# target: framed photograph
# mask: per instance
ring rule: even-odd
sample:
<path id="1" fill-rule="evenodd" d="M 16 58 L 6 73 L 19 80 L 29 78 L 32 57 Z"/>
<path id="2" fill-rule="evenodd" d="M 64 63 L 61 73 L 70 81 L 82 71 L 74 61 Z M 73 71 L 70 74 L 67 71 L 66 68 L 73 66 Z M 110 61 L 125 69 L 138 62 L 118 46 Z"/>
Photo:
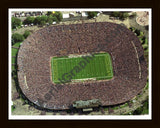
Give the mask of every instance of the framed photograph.
<path id="1" fill-rule="evenodd" d="M 8 29 L 9 33 L 8 38 L 9 43 L 8 48 L 8 59 L 9 57 L 8 72 L 8 114 L 9 120 L 152 120 L 152 42 L 152 8 L 65 8 L 61 9 L 55 8 L 8 8 Z"/>

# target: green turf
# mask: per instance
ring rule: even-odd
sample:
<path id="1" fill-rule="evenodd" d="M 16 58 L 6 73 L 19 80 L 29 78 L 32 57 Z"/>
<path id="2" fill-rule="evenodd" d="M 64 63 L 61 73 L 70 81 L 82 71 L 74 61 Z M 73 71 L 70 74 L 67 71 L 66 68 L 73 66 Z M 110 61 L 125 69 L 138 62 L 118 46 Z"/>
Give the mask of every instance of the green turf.
<path id="1" fill-rule="evenodd" d="M 12 48 L 12 56 L 16 56 L 18 51 L 18 49 Z"/>
<path id="2" fill-rule="evenodd" d="M 15 66 L 13 64 L 12 67 L 12 71 L 15 70 Z"/>
<path id="3" fill-rule="evenodd" d="M 11 56 L 16 56 L 18 52 L 18 49 L 14 48 L 10 49 L 13 50 L 11 52 Z M 16 63 L 16 57 L 11 57 L 11 60 L 12 64 L 17 64 Z M 20 47 L 20 44 L 23 42 L 19 42 L 17 43 L 16 43 L 12 46 L 16 47 Z M 15 70 L 15 66 L 13 65 L 12 66 L 12 70 Z"/>
<path id="4" fill-rule="evenodd" d="M 67 80 L 68 80 L 71 78 L 71 80 L 80 80 L 84 79 L 93 78 L 97 80 L 107 79 L 111 79 L 113 76 L 113 72 L 111 58 L 109 54 L 107 53 L 101 53 L 97 54 L 94 54 L 94 58 L 93 56 L 92 59 L 88 58 L 89 63 L 87 63 L 87 62 L 84 58 L 80 57 L 69 58 L 65 56 L 66 57 L 59 57 L 61 58 L 55 57 L 53 57 L 51 61 L 52 75 L 52 81 L 55 83 L 60 83 L 59 79 L 63 79 L 62 77 L 64 73 L 67 73 L 64 78 Z M 79 63 L 82 62 L 82 61 L 86 63 L 86 66 L 83 68 L 81 67 Z M 77 66 L 80 70 L 77 71 L 77 73 L 74 67 Z M 75 75 L 72 75 L 73 73 Z M 70 77 L 72 76 L 72 78 Z"/>
<path id="5" fill-rule="evenodd" d="M 12 56 L 16 56 L 18 52 L 18 49 L 14 48 L 12 48 Z M 15 47 L 19 47 L 22 42 L 19 42 L 13 45 Z"/>
<path id="6" fill-rule="evenodd" d="M 12 57 L 12 64 L 16 64 L 15 63 L 16 58 Z"/>
<path id="7" fill-rule="evenodd" d="M 17 42 L 19 43 L 16 43 L 12 46 L 16 47 L 19 47 L 22 42 Z"/>

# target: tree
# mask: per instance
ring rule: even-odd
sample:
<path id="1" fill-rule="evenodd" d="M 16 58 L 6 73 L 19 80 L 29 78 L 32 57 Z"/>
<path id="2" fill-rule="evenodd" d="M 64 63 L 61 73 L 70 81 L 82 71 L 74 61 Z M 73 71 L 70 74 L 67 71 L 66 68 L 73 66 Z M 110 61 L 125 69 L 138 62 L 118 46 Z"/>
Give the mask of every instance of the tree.
<path id="1" fill-rule="evenodd" d="M 24 39 L 23 35 L 22 35 L 18 33 L 14 33 L 13 35 L 12 33 L 12 45 L 13 45 L 18 42 L 22 42 Z"/>
<path id="2" fill-rule="evenodd" d="M 121 12 L 113 12 L 111 15 L 114 17 L 119 17 L 120 13 Z"/>
<path id="3" fill-rule="evenodd" d="M 142 44 L 147 44 L 148 46 L 148 40 L 145 36 L 140 40 L 142 40 Z"/>
<path id="4" fill-rule="evenodd" d="M 43 26 L 47 23 L 44 21 L 40 21 L 40 24 L 39 25 Z"/>
<path id="5" fill-rule="evenodd" d="M 51 15 L 49 15 L 47 21 L 50 25 L 51 24 L 53 23 L 53 16 Z"/>
<path id="6" fill-rule="evenodd" d="M 51 19 L 49 19 L 46 21 L 50 24 L 54 23 L 53 22 L 53 20 Z"/>
<path id="7" fill-rule="evenodd" d="M 122 20 L 123 20 L 129 17 L 129 14 L 125 12 L 126 13 L 122 13 Z"/>
<path id="8" fill-rule="evenodd" d="M 54 12 L 53 10 L 53 12 L 49 11 L 50 12 L 47 12 L 48 19 L 48 23 L 50 21 L 51 24 L 51 20 L 58 22 L 62 21 L 62 13 L 58 11 Z"/>
<path id="9" fill-rule="evenodd" d="M 133 27 L 128 28 L 133 32 L 135 31 L 135 28 Z"/>
<path id="10" fill-rule="evenodd" d="M 35 18 L 34 17 L 30 17 L 30 16 L 26 18 L 23 22 L 23 24 L 29 24 L 34 23 Z"/>
<path id="11" fill-rule="evenodd" d="M 140 34 L 140 30 L 136 29 L 135 32 L 138 37 Z"/>
<path id="12" fill-rule="evenodd" d="M 23 35 L 25 39 L 30 35 L 30 32 L 27 30 L 26 30 Z"/>
<path id="13" fill-rule="evenodd" d="M 34 23 L 35 25 L 40 24 L 41 18 L 40 16 L 37 16 L 34 21 Z"/>
<path id="14" fill-rule="evenodd" d="M 57 10 L 54 14 L 53 12 L 53 16 L 55 16 L 57 18 L 58 22 L 62 21 L 62 13 L 58 11 Z"/>
<path id="15" fill-rule="evenodd" d="M 21 20 L 15 17 L 12 17 L 11 21 L 12 23 L 12 29 L 14 29 L 18 27 L 22 24 Z"/>
<path id="16" fill-rule="evenodd" d="M 129 17 L 129 14 L 125 12 L 113 12 L 111 15 L 111 16 L 116 17 L 118 17 L 122 20 L 127 19 L 125 18 Z"/>
<path id="17" fill-rule="evenodd" d="M 16 108 L 15 105 L 12 105 L 11 108 L 12 113 Z"/>
<path id="18" fill-rule="evenodd" d="M 146 37 L 145 42 L 145 44 L 148 44 L 148 39 Z"/>
<path id="19" fill-rule="evenodd" d="M 34 24 L 43 25 L 47 22 L 48 17 L 44 15 L 40 16 L 37 16 L 34 21 Z"/>
<path id="20" fill-rule="evenodd" d="M 133 115 L 139 115 L 148 114 L 148 98 L 143 104 L 143 106 L 136 109 L 133 113 Z"/>
<path id="21" fill-rule="evenodd" d="M 140 33 L 138 37 L 141 38 L 143 38 L 144 34 L 141 30 Z"/>
<path id="22" fill-rule="evenodd" d="M 55 16 L 51 15 L 49 16 L 48 17 L 47 21 L 50 25 L 51 24 L 55 21 L 56 22 L 58 22 L 58 20 Z"/>
<path id="23" fill-rule="evenodd" d="M 47 16 L 49 16 L 53 13 L 50 11 L 49 11 L 47 12 Z"/>
<path id="24" fill-rule="evenodd" d="M 92 18 L 96 16 L 97 16 L 98 12 L 87 12 L 88 14 L 88 18 Z"/>
<path id="25" fill-rule="evenodd" d="M 41 21 L 43 21 L 47 22 L 48 17 L 44 15 L 41 16 Z"/>

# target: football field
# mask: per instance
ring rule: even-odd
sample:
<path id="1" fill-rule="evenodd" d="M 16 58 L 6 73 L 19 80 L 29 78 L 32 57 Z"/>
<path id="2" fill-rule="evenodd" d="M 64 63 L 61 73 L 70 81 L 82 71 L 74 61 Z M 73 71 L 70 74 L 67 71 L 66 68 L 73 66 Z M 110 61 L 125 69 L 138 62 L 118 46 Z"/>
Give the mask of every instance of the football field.
<path id="1" fill-rule="evenodd" d="M 91 79 L 98 80 L 107 79 L 111 79 L 113 76 L 113 71 L 111 58 L 109 54 L 107 53 L 99 53 L 92 55 L 78 56 L 68 57 L 70 56 L 60 57 L 53 57 L 51 60 L 51 61 L 52 81 L 55 83 L 62 83 L 70 82 L 74 80 L 85 81 L 83 80 Z"/>

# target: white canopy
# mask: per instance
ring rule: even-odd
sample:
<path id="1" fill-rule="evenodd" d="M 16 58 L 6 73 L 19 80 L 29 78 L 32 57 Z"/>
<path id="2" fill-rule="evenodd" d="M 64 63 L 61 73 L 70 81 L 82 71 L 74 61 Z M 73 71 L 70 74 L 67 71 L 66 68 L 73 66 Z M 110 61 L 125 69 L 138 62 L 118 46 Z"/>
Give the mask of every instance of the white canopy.
<path id="1" fill-rule="evenodd" d="M 63 14 L 63 18 L 69 18 L 69 14 Z"/>
<path id="2" fill-rule="evenodd" d="M 86 12 L 82 12 L 82 17 L 87 17 L 88 15 L 88 13 Z"/>

